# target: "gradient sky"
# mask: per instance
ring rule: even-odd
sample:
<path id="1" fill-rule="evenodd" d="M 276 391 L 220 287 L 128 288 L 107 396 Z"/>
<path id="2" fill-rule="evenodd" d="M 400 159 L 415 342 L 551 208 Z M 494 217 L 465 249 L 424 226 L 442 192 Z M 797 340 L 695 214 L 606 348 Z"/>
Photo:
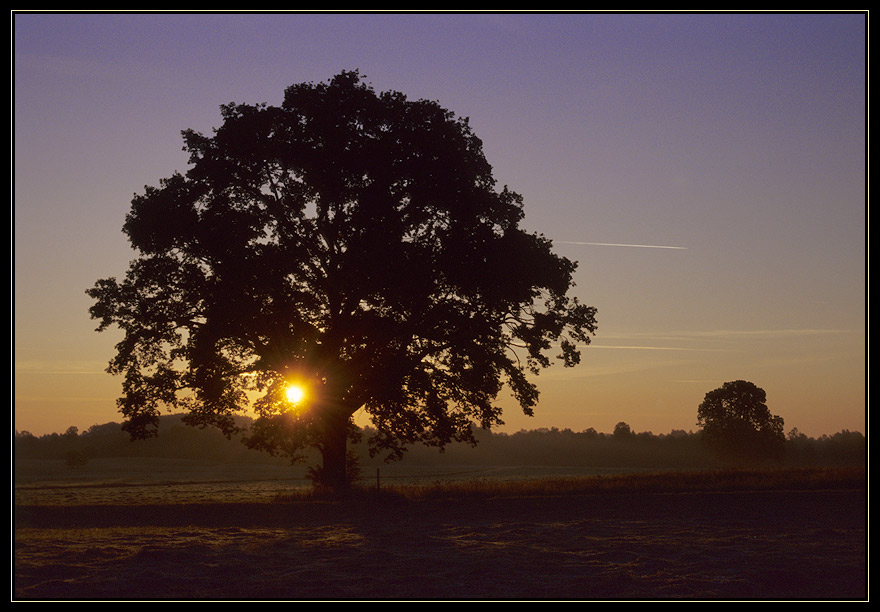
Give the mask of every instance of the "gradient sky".
<path id="1" fill-rule="evenodd" d="M 867 430 L 866 14 L 17 14 L 13 15 L 14 237 L 14 429 L 40 434 L 122 420 L 115 405 L 122 381 L 103 372 L 120 337 L 116 330 L 97 334 L 85 291 L 99 278 L 123 276 L 134 254 L 120 230 L 134 194 L 187 166 L 179 131 L 190 127 L 207 133 L 220 123 L 220 103 L 280 103 L 286 85 L 325 81 L 342 70 L 358 69 L 377 91 L 398 90 L 413 98 L 431 99 L 469 119 L 500 182 L 525 196 L 526 226 L 553 239 L 557 252 L 579 262 L 576 295 L 598 309 L 599 331 L 577 369 L 552 368 L 537 379 L 543 394 L 534 418 L 524 417 L 504 394 L 506 432 L 543 426 L 609 432 L 622 420 L 638 431 L 696 430 L 696 409 L 706 393 L 733 379 L 750 380 L 767 391 L 769 409 L 808 436 Z"/>

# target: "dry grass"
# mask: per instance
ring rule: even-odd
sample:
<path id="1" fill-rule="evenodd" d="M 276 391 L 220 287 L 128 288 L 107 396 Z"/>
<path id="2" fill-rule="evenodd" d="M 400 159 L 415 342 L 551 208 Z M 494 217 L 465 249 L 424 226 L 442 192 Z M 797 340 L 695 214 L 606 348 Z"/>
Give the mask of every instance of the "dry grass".
<path id="1" fill-rule="evenodd" d="M 195 503 L 190 496 L 167 495 L 155 504 L 126 502 L 17 506 L 14 557 L 14 596 L 16 600 L 214 600 L 440 600 L 703 599 L 865 599 L 866 595 L 866 470 L 801 470 L 676 472 L 514 481 L 483 481 L 354 489 L 350 499 L 327 499 L 315 490 L 245 503 L 218 496 Z"/>
<path id="2" fill-rule="evenodd" d="M 525 497 L 614 492 L 705 492 L 783 490 L 861 489 L 867 485 L 865 468 L 790 468 L 778 469 L 688 471 L 673 471 L 518 480 L 477 480 L 382 486 L 375 488 L 360 487 L 347 492 L 347 496 L 366 496 L 413 501 L 435 499 L 463 499 L 505 497 Z M 326 498 L 331 494 L 318 490 L 304 490 L 276 496 L 275 501 L 286 503 Z"/>

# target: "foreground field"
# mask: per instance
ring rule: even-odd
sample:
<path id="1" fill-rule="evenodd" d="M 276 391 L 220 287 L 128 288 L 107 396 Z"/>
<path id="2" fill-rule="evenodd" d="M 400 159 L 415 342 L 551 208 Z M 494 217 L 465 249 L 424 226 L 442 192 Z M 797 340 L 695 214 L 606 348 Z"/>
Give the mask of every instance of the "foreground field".
<path id="1" fill-rule="evenodd" d="M 731 475 L 721 478 L 646 475 L 636 479 L 588 479 L 402 488 L 357 494 L 337 501 L 297 493 L 264 501 L 127 503 L 17 505 L 15 517 L 15 597 L 21 599 L 631 599 L 866 599 L 866 496 L 863 474 L 830 478 L 800 473 L 776 480 Z"/>

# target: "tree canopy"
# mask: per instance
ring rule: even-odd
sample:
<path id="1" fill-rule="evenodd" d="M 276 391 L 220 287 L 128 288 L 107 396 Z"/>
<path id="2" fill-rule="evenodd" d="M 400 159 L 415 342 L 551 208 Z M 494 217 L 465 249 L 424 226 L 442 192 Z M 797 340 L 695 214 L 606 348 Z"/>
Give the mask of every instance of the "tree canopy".
<path id="1" fill-rule="evenodd" d="M 87 292 L 95 301 L 90 311 L 102 330 L 116 324 L 125 334 L 107 371 L 123 376 L 123 393 L 118 403 L 133 438 L 155 435 L 161 407 L 186 411 L 188 424 L 218 427 L 229 435 L 238 431 L 232 416 L 252 408 L 258 417 L 244 438 L 250 446 L 295 457 L 305 446 L 317 446 L 323 454 L 323 481 L 333 484 L 345 479 L 345 445 L 353 414 L 363 407 L 375 427 L 374 448 L 398 456 L 408 444 L 419 442 L 442 447 L 452 441 L 472 441 L 471 422 L 485 428 L 503 423 L 495 399 L 506 384 L 526 413 L 531 415 L 539 394 L 530 377 L 556 358 L 573 367 L 596 328 L 596 310 L 569 296 L 576 263 L 554 254 L 548 238 L 519 228 L 524 213 L 521 195 L 497 184 L 470 123 L 429 100 L 412 101 L 399 92 L 376 93 L 356 72 L 342 72 L 327 82 L 287 87 L 281 106 L 230 103 L 221 107 L 222 125 L 210 135 L 183 131 L 184 149 L 190 156 L 190 168 L 135 196 L 123 228 L 137 254 L 123 280 L 103 279 Z M 305 389 L 303 401 L 293 406 L 284 391 L 294 381 Z"/>
<path id="2" fill-rule="evenodd" d="M 749 381 L 739 380 L 725 383 L 719 388 L 708 393 L 698 408 L 698 425 L 702 427 L 702 434 L 707 444 L 724 460 L 730 462 L 761 462 L 771 460 L 778 461 L 782 459 L 785 439 L 783 428 L 784 424 L 783 418 L 771 414 L 767 406 L 765 391 Z"/>

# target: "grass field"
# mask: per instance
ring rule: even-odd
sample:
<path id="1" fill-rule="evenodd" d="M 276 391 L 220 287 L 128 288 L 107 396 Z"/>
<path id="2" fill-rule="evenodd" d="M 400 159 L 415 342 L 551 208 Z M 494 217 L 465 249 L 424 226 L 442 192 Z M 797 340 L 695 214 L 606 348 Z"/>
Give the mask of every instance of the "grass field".
<path id="1" fill-rule="evenodd" d="M 395 484 L 386 480 L 337 498 L 316 494 L 278 473 L 279 478 L 248 482 L 243 472 L 220 479 L 206 466 L 165 480 L 156 466 L 141 477 L 90 481 L 84 476 L 36 481 L 20 473 L 14 519 L 14 599 L 284 600 L 526 600 L 617 599 L 762 600 L 766 599 L 861 600 L 868 598 L 865 470 L 816 470 L 680 472 L 570 476 L 464 478 Z"/>

